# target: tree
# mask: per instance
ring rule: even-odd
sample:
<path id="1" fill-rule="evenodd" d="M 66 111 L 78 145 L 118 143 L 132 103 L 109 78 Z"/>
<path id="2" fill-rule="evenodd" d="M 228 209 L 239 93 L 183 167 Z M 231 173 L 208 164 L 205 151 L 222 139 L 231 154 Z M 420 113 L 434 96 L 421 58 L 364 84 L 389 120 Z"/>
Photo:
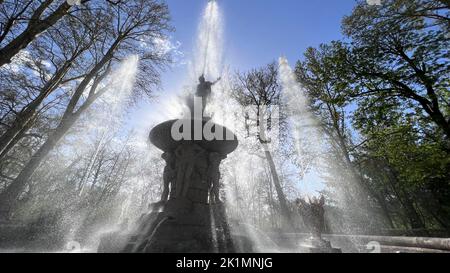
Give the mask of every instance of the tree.
<path id="1" fill-rule="evenodd" d="M 75 13 L 62 19 L 55 28 L 51 28 L 32 43 L 28 49 L 28 53 L 23 58 L 30 70 L 34 70 L 35 74 L 25 70 L 18 72 L 26 75 L 20 75 L 8 66 L 0 70 L 6 81 L 0 85 L 6 90 L 11 90 L 4 95 L 17 97 L 24 93 L 30 93 L 34 96 L 22 95 L 27 99 L 26 103 L 22 103 L 11 117 L 6 128 L 0 137 L 0 159 L 2 159 L 20 138 L 20 131 L 26 131 L 26 127 L 32 126 L 32 122 L 43 108 L 47 107 L 42 103 L 55 100 L 49 98 L 57 97 L 57 92 L 61 93 L 64 85 L 68 86 L 72 81 L 82 78 L 90 66 L 86 66 L 91 55 L 89 51 L 95 42 L 105 38 L 102 31 L 107 17 L 101 12 L 89 8 L 79 13 Z"/>
<path id="2" fill-rule="evenodd" d="M 139 54 L 141 62 L 145 69 L 146 76 L 138 76 L 138 81 L 145 79 L 146 83 L 140 83 L 138 87 L 144 87 L 141 91 L 150 92 L 152 86 L 158 82 L 158 67 L 167 62 L 167 56 L 162 54 L 155 45 L 155 38 L 160 39 L 164 37 L 165 32 L 171 30 L 168 24 L 169 18 L 167 5 L 154 1 L 139 0 L 131 2 L 108 5 L 107 13 L 113 14 L 105 30 L 105 38 L 94 45 L 91 51 L 91 67 L 89 71 L 75 88 L 68 101 L 59 123 L 43 144 L 35 153 L 17 176 L 0 195 L 0 206 L 5 214 L 9 214 L 11 208 L 27 184 L 30 178 L 43 160 L 85 111 L 101 96 L 108 90 L 107 80 L 112 67 L 120 60 L 132 52 Z M 147 42 L 147 47 L 137 46 L 136 43 L 142 43 L 143 41 Z"/>
<path id="3" fill-rule="evenodd" d="M 393 0 L 384 2 L 382 6 L 370 6 L 362 1 L 358 3 L 351 15 L 344 18 L 343 31 L 349 40 L 332 42 L 317 49 L 309 49 L 305 54 L 305 60 L 298 63 L 296 74 L 311 96 L 313 108 L 321 119 L 323 128 L 344 162 L 366 191 L 378 204 L 386 216 L 390 218 L 391 226 L 418 229 L 430 227 L 447 227 L 448 202 L 443 200 L 448 196 L 448 171 L 449 110 L 448 95 L 449 83 L 446 75 L 449 71 L 448 48 L 448 5 L 442 5 L 442 1 L 420 0 L 412 1 Z M 429 201 L 431 196 L 443 201 L 439 203 Z M 359 140 L 356 145 L 353 140 Z"/>
<path id="4" fill-rule="evenodd" d="M 393 225 L 388 209 L 382 196 L 372 189 L 368 182 L 358 171 L 352 160 L 353 156 L 351 153 L 357 145 L 353 143 L 352 129 L 350 125 L 351 114 L 348 109 L 352 102 L 352 98 L 348 96 L 351 90 L 351 85 L 346 81 L 341 69 L 338 65 L 343 52 L 345 53 L 345 48 L 340 42 L 333 42 L 329 45 L 322 44 L 318 49 L 312 48 L 308 48 L 304 55 L 305 60 L 297 62 L 296 73 L 298 80 L 306 90 L 310 101 L 311 108 L 316 116 L 321 122 L 321 129 L 325 134 L 332 148 L 330 154 L 333 162 L 341 163 L 342 168 L 341 173 L 349 172 L 349 177 L 343 178 L 344 181 L 332 181 L 331 183 L 336 187 L 341 187 L 345 195 L 349 205 L 367 208 L 368 203 L 368 198 L 375 200 L 380 207 L 383 214 L 387 221 L 389 226 Z M 337 176 L 333 176 L 330 180 L 337 180 Z"/>
<path id="5" fill-rule="evenodd" d="M 415 1 L 389 0 L 380 7 L 367 6 L 363 3 L 358 4 L 351 15 L 344 18 L 343 25 L 343 32 L 351 39 L 350 50 L 343 64 L 347 69 L 355 88 L 354 96 L 383 99 L 396 98 L 406 104 L 411 103 L 410 109 L 420 116 L 426 113 L 425 119 L 429 119 L 436 124 L 449 139 L 450 136 L 450 118 L 448 114 L 449 105 L 447 92 L 449 88 L 448 73 L 450 68 L 448 56 L 449 56 L 450 41 L 447 36 L 448 32 L 448 24 L 437 24 L 425 18 L 433 15 L 414 16 L 421 13 L 422 6 L 435 6 L 437 2 L 429 0 Z M 438 14 L 438 20 L 444 20 L 448 22 L 449 16 L 448 7 L 440 7 L 446 14 L 442 15 Z"/>
<path id="6" fill-rule="evenodd" d="M 72 7 L 67 1 L 62 1 L 57 7 L 54 0 L 43 0 L 36 3 L 38 1 L 9 1 L 1 4 L 6 6 L 6 11 L 12 11 L 11 13 L 2 13 L 4 22 L 2 22 L 0 32 L 0 43 L 6 41 L 0 49 L 0 67 L 9 62 L 21 50 L 25 48 L 41 33 L 47 30 L 67 14 Z M 13 34 L 17 31 L 21 32 L 16 36 Z M 28 20 L 23 20 L 23 16 Z"/>
<path id="7" fill-rule="evenodd" d="M 250 108 L 256 118 L 252 119 L 248 113 L 246 113 L 248 122 L 252 122 L 256 126 L 257 130 L 256 138 L 264 152 L 265 158 L 268 162 L 272 178 L 280 205 L 282 215 L 292 228 L 292 218 L 286 197 L 282 187 L 277 169 L 272 154 L 268 145 L 268 129 L 266 125 L 266 120 L 270 120 L 274 112 L 274 107 L 281 105 L 281 86 L 278 80 L 278 68 L 276 63 L 271 63 L 266 66 L 259 69 L 254 69 L 247 73 L 238 73 L 233 87 L 233 95 L 242 106 Z"/>
<path id="8" fill-rule="evenodd" d="M 448 91 L 450 87 L 447 74 L 450 68 L 448 55 L 449 41 L 447 36 L 449 24 L 449 12 L 448 5 L 443 5 L 439 1 L 425 0 L 410 1 L 392 0 L 377 8 L 361 4 L 357 5 L 352 14 L 343 19 L 343 31 L 351 40 L 340 64 L 345 73 L 345 77 L 352 86 L 351 97 L 357 99 L 359 107 L 355 117 L 355 126 L 367 139 L 360 148 L 367 157 L 363 156 L 362 163 L 368 160 L 385 171 L 385 178 L 404 209 L 412 228 L 423 228 L 427 225 L 420 214 L 426 205 L 418 203 L 413 196 L 424 196 L 425 192 L 418 190 L 420 184 L 429 185 L 432 180 L 443 181 L 441 170 L 448 171 L 448 163 L 441 157 L 448 153 L 450 125 Z M 397 134 L 401 135 L 408 148 L 398 142 L 393 147 L 390 142 L 396 140 Z M 389 151 L 385 150 L 379 154 L 375 150 L 380 152 L 385 147 L 390 147 L 397 155 L 395 160 Z M 426 178 L 431 169 L 440 177 L 436 179 Z M 422 155 L 419 163 L 413 160 L 417 155 L 415 151 Z M 429 167 L 428 171 L 423 171 L 423 161 Z M 398 155 L 407 155 L 405 159 L 398 160 Z M 440 211 L 444 213 L 446 204 L 442 204 Z M 432 217 L 443 225 L 442 219 Z M 423 176 L 419 180 L 415 173 Z M 431 148 L 434 152 L 428 154 Z M 440 191 L 445 192 L 444 187 Z"/>

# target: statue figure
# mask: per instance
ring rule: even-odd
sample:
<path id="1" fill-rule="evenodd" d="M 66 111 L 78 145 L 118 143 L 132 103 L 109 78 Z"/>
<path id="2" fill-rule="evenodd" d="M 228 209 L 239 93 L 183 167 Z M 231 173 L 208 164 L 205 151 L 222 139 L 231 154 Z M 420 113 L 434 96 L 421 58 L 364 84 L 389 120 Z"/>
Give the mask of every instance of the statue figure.
<path id="1" fill-rule="evenodd" d="M 207 172 L 207 178 L 208 184 L 210 188 L 210 203 L 220 203 L 220 191 L 219 193 L 220 187 L 220 171 L 219 169 L 221 161 L 227 157 L 217 153 L 211 153 L 209 156 L 209 164 Z"/>
<path id="2" fill-rule="evenodd" d="M 193 174 L 196 163 L 196 161 L 201 154 L 206 152 L 205 150 L 196 144 L 190 145 L 181 145 L 176 149 L 175 154 L 177 158 L 176 174 L 177 174 L 175 187 L 176 191 L 176 197 L 186 197 L 190 186 L 191 178 Z"/>
<path id="3" fill-rule="evenodd" d="M 174 193 L 176 173 L 175 164 L 175 158 L 172 152 L 167 152 L 163 154 L 162 153 L 162 158 L 166 161 L 166 165 L 163 172 L 163 189 L 161 198 L 161 202 L 163 203 L 167 202 L 169 195 L 169 190 Z"/>
<path id="4" fill-rule="evenodd" d="M 319 199 L 314 197 L 313 199 L 309 199 L 308 202 L 302 199 L 297 199 L 296 202 L 298 210 L 300 214 L 303 218 L 312 235 L 313 239 L 319 242 L 323 240 L 322 235 L 324 228 L 324 209 L 325 199 L 323 195 Z"/>
<path id="5" fill-rule="evenodd" d="M 212 86 L 214 85 L 221 80 L 220 76 L 216 81 L 212 82 L 206 81 L 204 75 L 201 75 L 199 79 L 199 83 L 197 87 L 197 89 L 196 96 L 202 98 L 202 114 L 203 114 L 206 107 L 207 102 L 209 97 L 210 96 L 212 91 L 211 90 Z"/>
<path id="6" fill-rule="evenodd" d="M 324 195 L 319 198 L 314 198 L 306 200 L 302 199 L 297 199 L 296 202 L 297 208 L 300 214 L 303 218 L 306 225 L 310 230 L 312 237 L 308 240 L 311 245 L 307 247 L 311 253 L 342 253 L 341 249 L 332 247 L 331 242 L 321 238 L 325 227 L 324 209 L 325 201 Z"/>

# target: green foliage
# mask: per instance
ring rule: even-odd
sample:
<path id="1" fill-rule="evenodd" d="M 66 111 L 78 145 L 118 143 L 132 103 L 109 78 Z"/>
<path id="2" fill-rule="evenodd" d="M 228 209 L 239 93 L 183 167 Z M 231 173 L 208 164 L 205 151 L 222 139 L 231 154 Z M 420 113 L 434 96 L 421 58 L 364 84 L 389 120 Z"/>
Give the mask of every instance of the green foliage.
<path id="1" fill-rule="evenodd" d="M 383 0 L 383 6 L 371 6 L 362 1 L 358 3 L 351 15 L 344 18 L 342 29 L 348 39 L 344 41 L 334 41 L 316 49 L 310 48 L 305 52 L 304 61 L 299 61 L 296 70 L 299 81 L 304 85 L 312 99 L 311 103 L 317 115 L 321 117 L 324 130 L 330 137 L 334 153 L 338 153 L 338 158 L 350 161 L 340 167 L 354 170 L 361 183 L 376 202 L 370 205 L 381 208 L 394 227 L 431 228 L 450 228 L 450 155 L 449 143 L 450 133 L 449 97 L 450 47 L 449 30 L 450 22 L 448 6 L 439 1 L 425 0 Z M 337 183 L 329 183 L 333 187 L 338 187 Z"/>

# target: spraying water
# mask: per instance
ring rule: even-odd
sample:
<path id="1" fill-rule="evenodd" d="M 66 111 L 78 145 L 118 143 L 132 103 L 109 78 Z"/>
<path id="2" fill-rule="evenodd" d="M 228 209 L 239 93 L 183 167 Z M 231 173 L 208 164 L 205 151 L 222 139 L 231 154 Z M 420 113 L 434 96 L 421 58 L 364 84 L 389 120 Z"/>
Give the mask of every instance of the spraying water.
<path id="1" fill-rule="evenodd" d="M 244 119 L 242 115 L 242 107 L 231 97 L 231 77 L 227 70 L 223 68 L 222 56 L 223 52 L 223 22 L 218 3 L 214 1 L 209 1 L 204 11 L 199 25 L 197 45 L 190 69 L 190 75 L 191 93 L 199 76 L 204 75 L 210 81 L 222 76 L 222 80 L 213 89 L 211 102 L 207 106 L 214 122 L 224 125 L 230 129 L 239 137 L 239 147 L 222 165 L 221 170 L 223 183 L 225 187 L 224 193 L 226 197 L 227 213 L 236 221 L 232 221 L 231 228 L 235 233 L 244 233 L 251 238 L 257 247 L 257 251 L 277 251 L 276 247 L 257 227 L 261 218 L 276 218 L 277 212 L 270 209 L 260 197 L 256 201 L 252 196 L 260 196 L 257 192 L 262 190 L 267 192 L 267 199 L 271 200 L 276 198 L 271 185 L 270 177 L 267 163 L 258 152 L 254 152 L 254 139 L 247 138 Z M 308 102 L 306 94 L 301 86 L 296 80 L 295 75 L 285 58 L 279 58 L 279 75 L 283 88 L 283 94 L 292 130 L 295 152 L 297 156 L 304 155 L 309 155 L 315 158 L 316 169 L 318 173 L 321 165 L 329 165 L 321 155 L 326 153 L 318 123 L 308 108 Z M 132 82 L 133 77 L 133 62 L 123 64 L 123 70 L 115 79 L 121 79 L 118 83 L 119 89 L 127 89 L 127 82 Z M 168 111 L 175 114 L 184 106 L 183 100 L 166 99 L 170 102 L 169 107 L 175 111 Z M 321 184 L 320 176 L 317 175 L 312 183 Z M 105 98 L 114 100 L 116 98 L 111 91 Z M 132 202 L 130 198 L 123 207 L 128 208 Z M 127 210 L 122 210 L 121 215 L 127 215 Z M 259 214 L 248 214 L 252 211 Z M 124 78 L 129 80 L 123 82 Z"/>
<path id="2" fill-rule="evenodd" d="M 213 87 L 211 99 L 206 108 L 206 113 L 212 117 L 212 121 L 225 126 L 236 134 L 239 140 L 239 145 L 236 151 L 228 156 L 230 157 L 222 163 L 221 170 L 227 209 L 227 213 L 230 219 L 232 232 L 249 237 L 256 247 L 255 251 L 276 251 L 275 246 L 267 236 L 262 236 L 262 232 L 253 226 L 244 223 L 250 223 L 250 218 L 256 215 L 248 216 L 245 208 L 254 207 L 258 204 L 250 196 L 259 186 L 263 173 L 267 173 L 267 163 L 258 156 L 248 151 L 254 145 L 254 141 L 246 136 L 245 120 L 242 106 L 231 96 L 232 85 L 231 80 L 232 76 L 224 66 L 222 59 L 223 53 L 223 21 L 219 5 L 216 1 L 209 1 L 204 11 L 199 25 L 197 45 L 191 69 L 191 79 L 195 84 L 200 75 L 204 74 L 206 79 L 213 80 L 221 76 L 221 81 Z M 267 208 L 260 208 L 261 213 L 267 212 Z M 241 193 L 251 193 L 246 197 Z M 258 200 L 260 205 L 262 200 Z"/>
<path id="3" fill-rule="evenodd" d="M 223 77 L 221 81 L 213 87 L 211 100 L 206 110 L 214 122 L 224 125 L 233 131 L 239 139 L 239 146 L 221 166 L 222 180 L 225 186 L 224 191 L 226 198 L 227 213 L 232 219 L 230 228 L 235 234 L 247 234 L 259 249 L 255 251 L 277 251 L 276 246 L 260 231 L 259 226 L 262 218 L 276 218 L 278 213 L 264 203 L 261 197 L 260 191 L 268 192 L 265 197 L 273 204 L 277 202 L 270 178 L 270 171 L 266 160 L 261 155 L 261 147 L 255 149 L 254 139 L 246 137 L 245 119 L 242 113 L 242 107 L 231 95 L 232 86 L 230 73 L 225 69 L 222 61 L 223 49 L 223 22 L 219 4 L 215 1 L 209 1 L 204 11 L 198 27 L 198 38 L 189 72 L 190 80 L 188 93 L 192 94 L 200 75 L 204 75 L 207 80 L 214 80 L 219 77 Z M 314 184 L 316 189 L 323 187 L 320 175 L 322 165 L 332 165 L 323 155 L 327 154 L 324 139 L 320 131 L 320 126 L 308 108 L 308 102 L 306 92 L 297 81 L 294 73 L 285 58 L 279 58 L 279 78 L 282 84 L 284 101 L 287 106 L 287 112 L 296 156 L 300 159 L 306 155 L 311 157 L 297 164 L 301 166 L 305 162 L 313 162 L 315 175 L 311 181 L 302 181 L 303 185 Z M 175 114 L 185 106 L 184 100 L 172 98 L 166 100 L 167 106 L 175 111 L 168 111 Z M 277 166 L 282 161 L 276 152 L 276 148 L 271 147 Z M 179 118 L 176 114 L 173 118 Z M 259 196 L 256 200 L 253 196 Z"/>
<path id="4" fill-rule="evenodd" d="M 294 144 L 295 151 L 299 165 L 309 164 L 318 166 L 329 163 L 324 163 L 321 155 L 325 154 L 326 150 L 323 137 L 320 130 L 320 125 L 317 120 L 308 108 L 308 100 L 307 95 L 304 89 L 296 79 L 295 73 L 289 65 L 288 60 L 284 57 L 279 57 L 279 75 L 283 89 L 283 93 L 284 101 L 287 106 L 287 114 L 291 128 L 292 139 Z M 303 181 L 305 185 L 301 185 L 311 194 L 307 184 L 313 182 L 319 187 L 323 187 L 320 176 L 316 175 L 313 181 Z M 305 157 L 309 158 L 302 160 Z"/>
<path id="5" fill-rule="evenodd" d="M 192 76 L 196 81 L 199 76 L 200 75 L 204 74 L 206 78 L 215 78 L 219 77 L 221 73 L 222 53 L 223 31 L 223 26 L 222 17 L 220 13 L 218 3 L 215 1 L 209 1 L 204 11 L 199 25 L 195 56 L 193 62 L 193 66 L 191 70 Z"/>
<path id="6" fill-rule="evenodd" d="M 87 167 L 79 184 L 78 196 L 86 195 L 92 187 L 92 177 L 89 175 L 93 173 L 94 164 L 98 159 L 100 151 L 112 142 L 120 142 L 120 140 L 116 140 L 117 135 L 121 128 L 123 120 L 120 117 L 123 113 L 131 96 L 136 75 L 139 61 L 138 57 L 133 55 L 124 60 L 107 78 L 100 88 L 106 88 L 108 89 L 102 96 L 93 106 L 81 119 L 78 126 L 85 125 L 80 132 L 85 140 L 87 138 L 94 140 L 93 154 L 89 157 Z M 98 239 L 98 234 L 104 231 L 99 231 L 88 238 L 83 250 L 78 249 L 77 232 L 90 214 L 82 212 L 78 214 L 70 215 L 72 227 L 66 237 L 67 242 L 66 249 L 73 252 L 81 251 L 86 252 L 92 251 L 96 246 Z M 83 144 L 80 142 L 80 147 L 74 146 L 78 150 L 82 149 Z M 111 227 L 105 227 L 102 229 L 108 229 Z"/>
<path id="7" fill-rule="evenodd" d="M 308 185 L 313 184 L 317 192 L 327 188 L 325 178 L 332 179 L 347 186 L 339 190 L 331 192 L 336 207 L 341 210 L 345 220 L 341 222 L 339 228 L 335 223 L 338 221 L 329 215 L 327 217 L 330 230 L 339 229 L 350 233 L 354 232 L 355 227 L 350 227 L 355 223 L 360 226 L 363 221 L 368 221 L 373 213 L 365 205 L 367 202 L 360 197 L 364 195 L 355 175 L 349 169 L 353 167 L 341 163 L 345 160 L 340 157 L 339 153 L 330 148 L 330 136 L 326 136 L 318 120 L 308 108 L 308 101 L 306 91 L 296 79 L 295 73 L 290 66 L 286 58 L 282 57 L 279 60 L 279 76 L 281 80 L 288 113 L 292 127 L 292 132 L 295 145 L 296 154 L 300 159 L 305 156 L 310 156 L 311 166 L 309 171 L 311 175 L 302 181 L 304 188 L 308 190 Z M 358 204 L 359 212 L 349 210 L 348 207 L 354 207 L 354 201 L 363 202 Z M 349 195 L 353 198 L 349 201 Z M 304 192 L 303 195 L 309 195 Z"/>
<path id="8" fill-rule="evenodd" d="M 190 117 L 188 103 L 192 98 L 199 76 L 204 75 L 207 80 L 214 80 L 221 76 L 222 72 L 222 62 L 223 22 L 217 1 L 209 1 L 206 6 L 202 14 L 198 27 L 197 34 L 197 38 L 193 52 L 193 56 L 189 63 L 187 82 L 184 83 L 184 88 L 177 94 L 170 95 L 165 97 L 154 106 L 155 110 L 147 119 L 154 125 L 168 119 L 176 119 L 182 117 Z M 221 82 L 213 87 L 216 91 L 221 88 L 223 82 Z M 145 131 L 144 135 L 148 134 Z"/>

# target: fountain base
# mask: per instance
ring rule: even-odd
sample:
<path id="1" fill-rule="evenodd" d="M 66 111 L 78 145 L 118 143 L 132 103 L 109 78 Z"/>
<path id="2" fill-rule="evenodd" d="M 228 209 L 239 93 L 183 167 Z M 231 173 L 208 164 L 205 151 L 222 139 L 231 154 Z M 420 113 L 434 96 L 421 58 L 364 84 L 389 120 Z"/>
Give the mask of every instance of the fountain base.
<path id="1" fill-rule="evenodd" d="M 211 218 L 209 204 L 194 203 L 186 199 L 173 199 L 168 201 L 164 208 L 163 212 L 156 213 L 152 213 L 149 219 L 143 222 L 140 228 L 134 239 L 130 240 L 124 251 L 125 252 L 162 253 L 192 253 L 215 252 L 215 247 L 211 229 Z"/>
<path id="2" fill-rule="evenodd" d="M 303 252 L 310 253 L 342 253 L 341 249 L 332 247 L 331 242 L 328 241 L 321 238 L 311 238 L 307 240 L 307 242 L 303 245 L 301 245 L 301 249 Z"/>
<path id="3" fill-rule="evenodd" d="M 150 140 L 157 147 L 164 151 L 163 157 L 166 162 L 163 178 L 164 185 L 162 200 L 159 204 L 161 211 L 157 209 L 141 218 L 134 232 L 126 238 L 128 242 L 122 251 L 126 252 L 163 253 L 199 253 L 222 252 L 235 252 L 227 223 L 225 209 L 219 198 L 220 180 L 220 173 L 219 169 L 221 161 L 238 146 L 238 142 L 234 134 L 224 127 L 213 123 L 208 119 L 199 120 L 195 119 L 185 119 L 168 121 L 157 126 L 150 132 Z M 173 136 L 174 128 L 187 138 L 178 141 Z M 202 133 L 208 131 L 216 137 L 212 140 L 207 140 Z M 105 245 L 117 245 L 106 240 L 99 249 L 108 249 Z M 117 237 L 116 241 L 123 241 L 123 237 Z"/>

